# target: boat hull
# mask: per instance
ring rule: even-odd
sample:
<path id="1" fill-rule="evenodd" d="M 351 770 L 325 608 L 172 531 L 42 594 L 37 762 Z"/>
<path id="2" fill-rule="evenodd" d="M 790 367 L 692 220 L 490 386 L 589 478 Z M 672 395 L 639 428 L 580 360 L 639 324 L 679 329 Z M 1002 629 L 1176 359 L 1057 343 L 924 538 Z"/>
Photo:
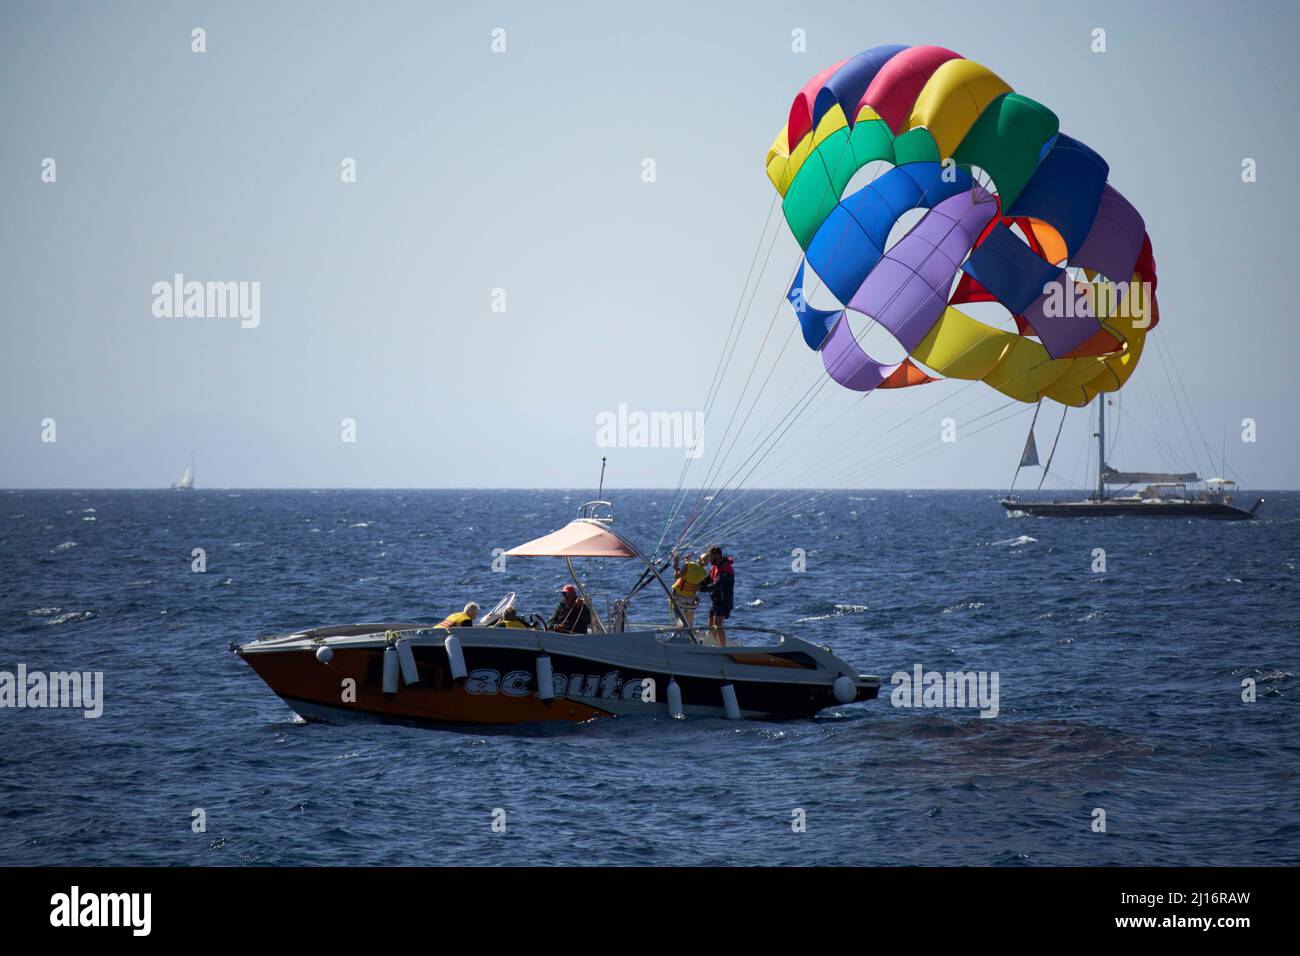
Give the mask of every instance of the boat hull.
<path id="1" fill-rule="evenodd" d="M 706 647 L 693 643 L 665 644 L 652 633 L 607 635 L 564 635 L 541 631 L 488 628 L 456 628 L 467 673 L 463 679 L 454 681 L 443 629 L 430 629 L 408 640 L 419 679 L 384 691 L 383 672 L 386 643 L 382 634 L 358 635 L 338 627 L 309 638 L 292 636 L 244 645 L 236 651 L 303 720 L 329 722 L 376 720 L 425 725 L 508 725 L 584 721 L 609 715 L 667 715 L 670 682 L 676 682 L 685 716 L 726 716 L 722 685 L 732 685 L 741 717 L 749 719 L 806 718 L 839 703 L 832 688 L 835 678 L 846 675 L 854 680 L 855 700 L 875 699 L 880 680 L 860 676 L 823 648 L 788 638 L 769 647 Z M 550 658 L 553 699 L 542 699 L 538 684 L 539 656 Z M 330 661 L 319 662 L 315 651 L 329 645 Z"/>
<path id="2" fill-rule="evenodd" d="M 1036 517 L 1055 517 L 1074 518 L 1097 517 L 1168 518 L 1195 518 L 1225 520 L 1249 520 L 1254 518 L 1254 512 L 1217 502 L 1126 501 L 1028 502 L 1004 499 L 1001 503 L 1006 510 Z"/>

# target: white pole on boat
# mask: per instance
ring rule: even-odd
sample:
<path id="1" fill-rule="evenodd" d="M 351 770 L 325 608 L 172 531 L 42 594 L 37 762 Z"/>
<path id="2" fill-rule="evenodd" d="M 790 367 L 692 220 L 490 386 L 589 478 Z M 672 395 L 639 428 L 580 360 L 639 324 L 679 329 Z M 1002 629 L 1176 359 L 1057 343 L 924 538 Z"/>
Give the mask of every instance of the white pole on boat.
<path id="1" fill-rule="evenodd" d="M 397 652 L 394 644 L 388 644 L 383 653 L 382 684 L 382 690 L 384 694 L 395 694 L 398 689 L 398 679 L 399 665 Z"/>
<path id="2" fill-rule="evenodd" d="M 669 715 L 673 718 L 678 719 L 682 718 L 684 714 L 682 703 L 682 696 L 680 687 L 674 678 L 670 676 L 670 680 L 667 689 L 667 706 Z"/>
<path id="3" fill-rule="evenodd" d="M 538 696 L 544 703 L 550 703 L 555 697 L 552 662 L 550 656 L 543 653 L 536 660 L 536 670 L 538 685 Z"/>
<path id="4" fill-rule="evenodd" d="M 459 637 L 449 633 L 443 642 L 448 658 L 452 679 L 456 681 L 464 680 L 468 674 Z"/>
<path id="5" fill-rule="evenodd" d="M 727 720 L 739 720 L 743 718 L 739 707 L 735 688 L 733 684 L 729 682 L 721 685 L 721 694 Z"/>
<path id="6" fill-rule="evenodd" d="M 417 683 L 420 679 L 413 652 L 409 639 L 399 639 L 396 643 L 397 653 L 400 665 L 402 678 L 405 684 L 410 685 Z"/>

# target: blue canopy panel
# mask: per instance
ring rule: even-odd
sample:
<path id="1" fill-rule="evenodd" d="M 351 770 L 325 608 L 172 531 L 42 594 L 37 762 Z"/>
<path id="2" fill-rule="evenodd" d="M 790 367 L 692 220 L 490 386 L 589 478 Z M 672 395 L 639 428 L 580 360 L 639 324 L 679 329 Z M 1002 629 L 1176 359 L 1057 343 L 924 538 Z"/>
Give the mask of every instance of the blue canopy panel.
<path id="1" fill-rule="evenodd" d="M 1044 290 L 1062 274 L 1063 270 L 1045 261 L 1003 224 L 997 224 L 972 253 L 962 267 L 965 272 L 977 281 L 1014 315 L 1021 315 L 1028 306 L 1044 294 Z"/>
<path id="2" fill-rule="evenodd" d="M 1039 153 L 1038 159 L 1040 163 L 1055 145 L 1060 135 L 1059 130 L 1058 133 L 1052 135 L 1044 144 Z"/>
<path id="3" fill-rule="evenodd" d="M 796 275 L 788 292 L 787 297 L 800 323 L 804 340 L 811 350 L 819 350 L 836 321 L 843 314 L 843 310 L 823 310 L 814 308 L 809 305 L 804 293 L 804 282 L 805 262 L 801 260 Z"/>
<path id="4" fill-rule="evenodd" d="M 950 166 L 951 181 L 944 181 L 944 170 L 940 163 L 926 162 L 896 166 L 840 202 L 820 226 L 807 248 L 806 259 L 840 303 L 847 303 L 880 259 L 891 229 L 902 215 L 914 208 L 931 208 L 949 197 L 972 188 L 969 172 Z"/>
<path id="5" fill-rule="evenodd" d="M 1042 220 L 1054 227 L 1061 236 L 1071 257 L 1082 245 L 1095 220 L 1108 174 L 1108 165 L 1102 157 L 1086 145 L 1064 134 L 1059 134 L 1053 147 L 1043 160 L 1006 215 L 1015 217 L 1026 216 Z"/>
<path id="6" fill-rule="evenodd" d="M 870 49 L 846 61 L 824 85 L 818 93 L 814 104 L 812 129 L 816 129 L 818 124 L 824 116 L 836 103 L 840 104 L 850 125 L 855 121 L 857 106 L 863 94 L 881 68 L 897 54 L 909 48 L 907 45 L 885 45 Z"/>

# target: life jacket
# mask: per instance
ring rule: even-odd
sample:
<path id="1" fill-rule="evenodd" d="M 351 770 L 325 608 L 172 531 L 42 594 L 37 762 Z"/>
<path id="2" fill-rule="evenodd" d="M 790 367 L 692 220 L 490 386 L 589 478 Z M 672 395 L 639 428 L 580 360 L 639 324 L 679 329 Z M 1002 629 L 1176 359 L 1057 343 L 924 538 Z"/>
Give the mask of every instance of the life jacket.
<path id="1" fill-rule="evenodd" d="M 474 619 L 469 615 L 463 612 L 456 612 L 446 618 L 436 626 L 449 628 L 454 627 L 471 626 Z"/>
<path id="2" fill-rule="evenodd" d="M 502 627 L 522 629 L 528 629 L 528 625 L 517 618 L 512 619 L 503 619 L 496 625 Z"/>
<path id="3" fill-rule="evenodd" d="M 715 582 L 724 574 L 734 574 L 733 560 L 729 557 L 725 557 L 722 563 L 711 567 L 708 576 L 711 581 Z"/>
<path id="4" fill-rule="evenodd" d="M 700 586 L 709 574 L 697 562 L 687 562 L 682 568 L 673 586 L 673 591 L 675 595 L 690 597 L 696 595 Z"/>

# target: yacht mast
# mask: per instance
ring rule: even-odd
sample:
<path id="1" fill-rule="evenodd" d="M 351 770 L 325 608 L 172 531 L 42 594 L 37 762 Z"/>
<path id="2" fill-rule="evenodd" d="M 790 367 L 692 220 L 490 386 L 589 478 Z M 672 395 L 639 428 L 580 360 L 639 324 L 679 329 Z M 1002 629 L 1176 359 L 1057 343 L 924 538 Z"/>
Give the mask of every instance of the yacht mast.
<path id="1" fill-rule="evenodd" d="M 1105 482 L 1104 478 L 1105 468 L 1105 416 L 1104 412 L 1106 401 L 1105 393 L 1099 393 L 1098 398 L 1099 407 L 1098 416 L 1098 430 L 1096 436 L 1098 440 L 1098 462 L 1097 497 L 1099 501 L 1105 499 Z"/>

